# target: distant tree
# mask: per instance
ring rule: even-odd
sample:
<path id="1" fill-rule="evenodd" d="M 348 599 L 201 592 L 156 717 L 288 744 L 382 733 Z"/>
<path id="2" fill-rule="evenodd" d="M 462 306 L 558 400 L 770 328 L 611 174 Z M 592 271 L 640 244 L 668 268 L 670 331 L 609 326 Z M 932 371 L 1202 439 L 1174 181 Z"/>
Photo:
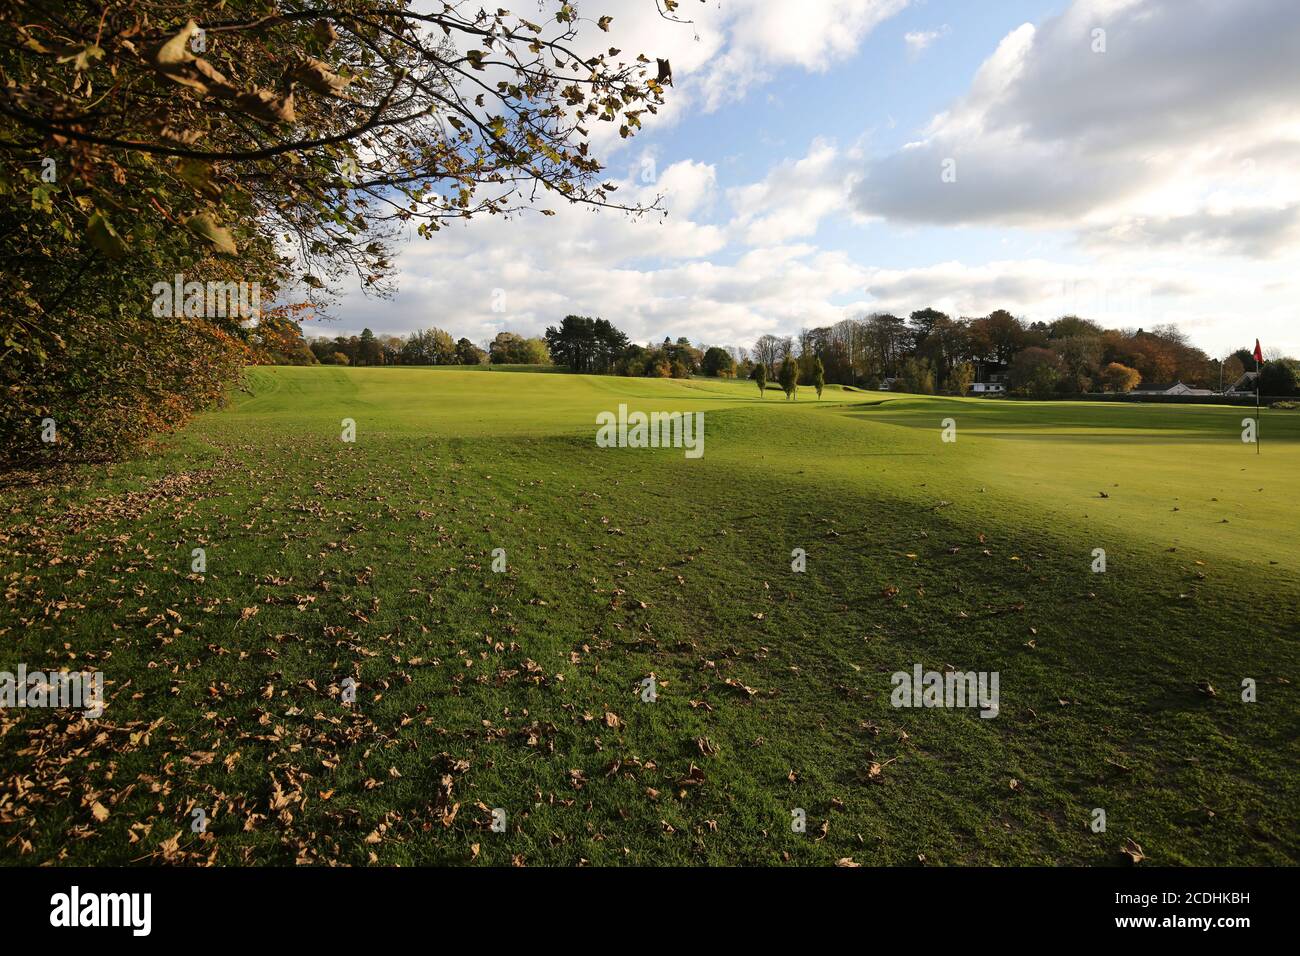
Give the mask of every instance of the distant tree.
<path id="1" fill-rule="evenodd" d="M 908 347 L 909 337 L 906 324 L 902 318 L 886 313 L 877 313 L 867 318 L 863 324 L 865 350 L 872 358 L 870 371 L 864 369 L 864 375 L 896 376 Z"/>
<path id="2" fill-rule="evenodd" d="M 953 394 L 963 396 L 968 392 L 975 379 L 975 366 L 970 362 L 962 362 L 955 366 L 950 373 L 948 379 L 948 387 Z"/>
<path id="3" fill-rule="evenodd" d="M 595 342 L 592 370 L 601 374 L 608 374 L 614 371 L 618 360 L 629 346 L 629 340 L 627 335 L 602 318 L 596 318 L 593 327 Z"/>
<path id="4" fill-rule="evenodd" d="M 575 373 L 587 373 L 592 371 L 597 345 L 594 325 L 596 321 L 591 318 L 567 314 L 563 319 L 559 327 L 548 327 L 545 331 L 545 339 L 549 353 L 559 363 Z"/>
<path id="5" fill-rule="evenodd" d="M 671 374 L 673 378 L 682 379 L 690 378 L 690 372 L 685 363 L 678 359 L 671 362 Z"/>
<path id="6" fill-rule="evenodd" d="M 1239 380 L 1244 373 L 1245 369 L 1240 358 L 1234 353 L 1223 360 L 1220 376 L 1220 382 L 1224 388 L 1229 388 Z"/>
<path id="7" fill-rule="evenodd" d="M 455 341 L 449 333 L 439 328 L 434 328 L 429 331 L 429 347 L 432 364 L 439 365 L 457 364 Z"/>
<path id="8" fill-rule="evenodd" d="M 519 364 L 521 355 L 523 351 L 523 338 L 515 333 L 504 331 L 496 334 L 489 347 L 489 360 L 491 364 Z"/>
<path id="9" fill-rule="evenodd" d="M 646 375 L 651 353 L 649 349 L 638 344 L 629 344 L 615 362 L 614 370 L 616 374 L 627 376 L 638 377 Z"/>
<path id="10" fill-rule="evenodd" d="M 467 338 L 463 337 L 456 342 L 455 349 L 455 355 L 458 364 L 470 366 L 482 365 L 487 359 L 487 353 L 475 345 Z"/>
<path id="11" fill-rule="evenodd" d="M 321 337 L 309 339 L 307 343 L 321 364 L 333 364 L 333 357 L 335 350 L 332 340 Z"/>
<path id="12" fill-rule="evenodd" d="M 765 397 L 765 392 L 767 381 L 766 366 L 762 361 L 758 361 L 754 366 L 752 375 L 760 392 L 760 398 Z"/>
<path id="13" fill-rule="evenodd" d="M 1048 327 L 1049 338 L 1053 340 L 1068 338 L 1083 337 L 1093 338 L 1101 335 L 1103 329 L 1093 321 L 1085 319 L 1072 315 L 1066 315 L 1052 322 Z"/>
<path id="14" fill-rule="evenodd" d="M 553 363 L 544 340 L 539 337 L 523 339 L 523 346 L 521 364 L 536 365 L 549 365 Z"/>
<path id="15" fill-rule="evenodd" d="M 971 348 L 972 358 L 1007 364 L 1016 352 L 1027 344 L 1027 332 L 1022 323 L 1006 310 L 996 310 L 988 316 L 970 321 Z"/>
<path id="16" fill-rule="evenodd" d="M 1297 393 L 1297 375 L 1291 365 L 1284 360 L 1265 361 L 1260 374 L 1259 387 L 1261 394 L 1272 396 L 1290 396 Z"/>
<path id="17" fill-rule="evenodd" d="M 492 364 L 517 364 L 550 365 L 551 359 L 545 341 L 540 338 L 525 338 L 513 332 L 500 332 L 489 345 L 489 359 Z"/>
<path id="18" fill-rule="evenodd" d="M 788 400 L 796 396 L 798 383 L 798 366 L 792 355 L 786 355 L 782 361 L 779 373 L 779 382 Z"/>
<path id="19" fill-rule="evenodd" d="M 713 346 L 705 351 L 702 361 L 702 368 L 705 374 L 712 376 L 731 377 L 735 375 L 735 361 L 729 352 L 719 346 Z"/>
<path id="20" fill-rule="evenodd" d="M 1256 363 L 1251 349 L 1242 348 L 1233 352 L 1230 358 L 1235 359 L 1240 363 L 1245 372 L 1256 371 Z"/>
<path id="21" fill-rule="evenodd" d="M 401 355 L 405 342 L 403 337 L 390 334 L 386 334 L 377 337 L 383 357 L 383 364 L 388 365 L 402 364 Z"/>
<path id="22" fill-rule="evenodd" d="M 359 341 L 357 364 L 370 366 L 381 365 L 383 361 L 382 351 L 374 334 L 368 327 L 362 331 Z"/>
<path id="23" fill-rule="evenodd" d="M 901 391 L 914 394 L 935 394 L 934 372 L 927 360 L 913 357 L 904 361 L 897 377 L 895 388 Z"/>
<path id="24" fill-rule="evenodd" d="M 680 337 L 675 343 L 666 337 L 659 350 L 670 365 L 676 362 L 681 362 L 686 368 L 688 373 L 692 374 L 702 367 L 703 353 L 698 349 L 691 345 L 685 337 Z"/>
<path id="25" fill-rule="evenodd" d="M 769 376 L 775 372 L 777 359 L 781 357 L 782 344 L 780 339 L 772 335 L 768 334 L 760 337 L 753 347 L 754 361 L 764 365 Z"/>
<path id="26" fill-rule="evenodd" d="M 335 352 L 332 357 L 333 360 L 331 364 L 346 366 L 351 364 L 348 355 L 342 352 Z"/>
<path id="27" fill-rule="evenodd" d="M 1137 370 L 1116 362 L 1111 362 L 1102 369 L 1100 375 L 1100 381 L 1105 390 L 1120 393 L 1128 393 L 1141 382 L 1141 375 Z"/>
<path id="28" fill-rule="evenodd" d="M 815 357 L 812 368 L 812 383 L 816 389 L 817 397 L 820 401 L 825 384 L 825 372 L 823 364 L 820 357 Z"/>
<path id="29" fill-rule="evenodd" d="M 1009 387 L 1013 393 L 1035 398 L 1049 398 L 1063 372 L 1062 360 L 1049 348 L 1031 347 L 1021 351 L 1013 358 L 1009 372 Z"/>

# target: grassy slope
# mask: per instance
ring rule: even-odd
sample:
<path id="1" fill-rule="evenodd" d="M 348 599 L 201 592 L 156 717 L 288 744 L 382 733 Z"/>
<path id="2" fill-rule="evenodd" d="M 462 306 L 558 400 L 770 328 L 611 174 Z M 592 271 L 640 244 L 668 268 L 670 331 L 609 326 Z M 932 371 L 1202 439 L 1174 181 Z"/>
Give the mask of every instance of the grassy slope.
<path id="1" fill-rule="evenodd" d="M 1275 863 L 1296 861 L 1296 671 L 1300 584 L 1296 508 L 1300 415 L 1267 413 L 1263 456 L 1239 442 L 1240 408 L 1003 403 L 842 392 L 760 400 L 751 384 L 392 369 L 253 369 L 248 396 L 197 423 L 153 458 L 114 467 L 70 488 L 8 491 L 0 552 L 8 589 L 0 666 L 102 667 L 111 683 L 111 710 L 97 723 L 34 710 L 0 714 L 0 859 L 116 863 L 136 860 L 461 862 L 530 863 L 830 862 L 845 856 L 877 863 L 1113 863 L 1130 837 L 1157 863 Z M 1002 715 L 889 707 L 889 674 L 913 665 L 1000 671 Z M 706 455 L 594 447 L 594 414 L 622 402 L 640 409 L 707 411 Z M 337 704 L 338 681 L 358 676 L 362 705 L 351 711 Z M 507 810 L 509 833 L 490 833 L 481 805 Z M 657 704 L 639 702 L 638 682 L 653 671 L 660 684 Z M 191 547 L 208 548 L 204 579 L 188 578 Z M 213 817 L 206 838 L 188 832 L 192 806 Z M 1239 702 L 1242 677 L 1259 681 L 1259 703 Z M 357 420 L 357 444 L 339 442 L 340 418 Z M 793 807 L 808 811 L 808 835 L 790 832 Z M 509 573 L 489 572 L 494 547 L 507 549 Z M 1108 832 L 1088 830 L 1091 808 L 1107 809 Z M 1094 547 L 1107 549 L 1108 573 L 1089 572 Z M 808 573 L 790 572 L 794 547 L 807 549 Z M 940 442 L 940 422 L 955 419 L 958 442 Z"/>

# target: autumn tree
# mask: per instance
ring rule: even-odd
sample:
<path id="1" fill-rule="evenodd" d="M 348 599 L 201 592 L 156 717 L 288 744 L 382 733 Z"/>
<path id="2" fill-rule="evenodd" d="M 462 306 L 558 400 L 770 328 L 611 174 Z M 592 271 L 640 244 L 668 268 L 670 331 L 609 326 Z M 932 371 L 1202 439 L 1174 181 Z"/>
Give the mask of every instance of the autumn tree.
<path id="1" fill-rule="evenodd" d="M 1062 360 L 1049 349 L 1038 347 L 1030 347 L 1016 354 L 1010 366 L 1008 383 L 1011 391 L 1016 394 L 1040 399 L 1050 397 L 1064 371 Z"/>
<path id="2" fill-rule="evenodd" d="M 913 357 L 906 360 L 900 369 L 895 388 L 901 391 L 916 394 L 934 394 L 935 390 L 934 372 L 927 359 Z"/>
<path id="3" fill-rule="evenodd" d="M 970 390 L 975 378 L 975 367 L 970 361 L 958 363 L 952 370 L 947 381 L 949 390 L 955 395 L 964 396 Z"/>
<path id="4" fill-rule="evenodd" d="M 309 307 L 305 302 L 280 306 L 264 311 L 249 338 L 252 346 L 249 362 L 255 364 L 302 365 L 318 365 L 318 357 L 302 335 L 301 317 L 308 314 Z"/>
<path id="5" fill-rule="evenodd" d="M 392 289 L 392 244 L 408 229 L 428 239 L 450 221 L 537 209 L 552 215 L 554 201 L 640 213 L 652 208 L 619 202 L 587 140 L 595 124 L 608 123 L 628 138 L 661 106 L 672 76 L 669 63 L 591 42 L 611 25 L 608 16 L 581 17 L 571 4 L 558 2 L 533 19 L 459 0 L 428 5 L 406 0 L 348 0 L 275 6 L 259 0 L 5 0 L 0 3 L 0 261 L 0 390 L 0 451 L 10 462 L 114 450 L 179 422 L 220 395 L 245 358 L 248 325 L 233 317 L 150 315 L 150 289 L 180 273 L 188 280 L 259 283 L 265 303 L 298 284 L 318 308 L 349 278 L 381 296 Z M 45 447 L 36 437 L 42 415 L 66 420 L 62 444 Z"/>
<path id="6" fill-rule="evenodd" d="M 500 332 L 489 345 L 489 363 L 494 364 L 550 365 L 551 360 L 545 340 L 538 338 L 527 338 L 511 332 Z"/>
<path id="7" fill-rule="evenodd" d="M 1110 362 L 1102 369 L 1100 375 L 1100 382 L 1106 390 L 1119 393 L 1126 393 L 1132 391 L 1142 380 L 1141 374 L 1136 370 L 1116 362 Z"/>

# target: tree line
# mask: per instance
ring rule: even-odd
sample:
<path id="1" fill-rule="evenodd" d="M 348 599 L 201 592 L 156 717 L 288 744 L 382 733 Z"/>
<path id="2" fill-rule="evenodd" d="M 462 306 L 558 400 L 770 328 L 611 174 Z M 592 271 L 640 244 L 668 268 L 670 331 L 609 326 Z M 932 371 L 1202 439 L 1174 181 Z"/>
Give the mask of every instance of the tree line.
<path id="1" fill-rule="evenodd" d="M 281 350 L 281 361 L 312 364 L 395 365 L 556 364 L 573 373 L 675 378 L 705 375 L 775 383 L 792 399 L 801 383 L 821 390 L 826 383 L 927 394 L 967 394 L 974 382 L 996 379 L 1010 394 L 1038 398 L 1099 392 L 1128 392 L 1142 383 L 1182 384 L 1215 390 L 1231 387 L 1246 372 L 1257 371 L 1251 351 L 1243 348 L 1222 359 L 1211 358 L 1174 325 L 1161 325 L 1150 331 L 1107 329 L 1087 319 L 1067 315 L 1050 322 L 1026 322 L 1001 309 L 982 317 L 954 319 L 929 307 L 901 317 L 881 312 L 786 336 L 763 335 L 750 347 L 693 344 L 685 337 L 640 345 L 606 319 L 569 315 L 534 339 L 503 330 L 483 349 L 436 327 L 402 336 L 376 336 L 367 329 L 358 336 L 313 339 Z M 1296 395 L 1300 361 L 1277 354 L 1263 364 L 1260 388 L 1270 396 Z"/>
<path id="2" fill-rule="evenodd" d="M 598 320 L 567 317 L 559 328 L 547 329 L 547 341 L 563 345 L 565 355 L 582 355 L 582 370 L 628 375 L 741 377 L 779 383 L 789 396 L 800 385 L 838 384 L 873 389 L 882 387 L 920 394 L 967 394 L 974 382 L 995 379 L 1011 394 L 1039 398 L 1100 392 L 1128 392 L 1142 383 L 1182 384 L 1215 390 L 1231 387 L 1246 372 L 1257 371 L 1251 351 L 1242 347 L 1223 359 L 1211 358 L 1174 325 L 1160 325 L 1150 330 L 1105 328 L 1090 319 L 1069 315 L 1050 321 L 1026 321 L 1001 308 L 981 317 L 955 318 L 930 307 L 900 317 L 886 312 L 845 319 L 832 325 L 802 330 L 796 335 L 763 335 L 750 347 L 692 345 L 685 337 L 656 346 L 616 345 L 626 337 L 614 330 L 596 334 Z M 1298 360 L 1273 352 L 1261 370 L 1262 389 L 1270 395 L 1296 395 L 1300 366 Z"/>

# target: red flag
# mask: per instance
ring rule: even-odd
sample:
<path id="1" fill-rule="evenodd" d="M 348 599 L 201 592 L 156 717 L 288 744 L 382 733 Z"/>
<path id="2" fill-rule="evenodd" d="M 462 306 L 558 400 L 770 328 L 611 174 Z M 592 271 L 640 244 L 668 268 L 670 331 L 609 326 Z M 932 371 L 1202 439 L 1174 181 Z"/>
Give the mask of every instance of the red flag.
<path id="1" fill-rule="evenodd" d="M 1255 344 L 1255 347 L 1253 357 L 1257 364 L 1263 362 L 1263 357 L 1261 348 L 1258 338 Z"/>

